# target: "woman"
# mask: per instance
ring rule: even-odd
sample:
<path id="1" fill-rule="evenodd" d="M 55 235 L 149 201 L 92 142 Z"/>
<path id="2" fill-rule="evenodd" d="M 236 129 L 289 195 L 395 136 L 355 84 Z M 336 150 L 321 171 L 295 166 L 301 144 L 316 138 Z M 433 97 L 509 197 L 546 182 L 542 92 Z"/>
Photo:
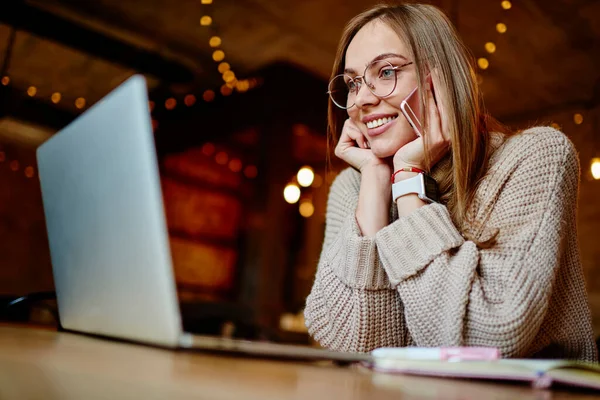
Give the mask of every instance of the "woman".
<path id="1" fill-rule="evenodd" d="M 330 85 L 329 132 L 339 138 L 334 154 L 352 166 L 342 172 L 332 184 L 328 202 L 325 238 L 314 285 L 306 303 L 305 316 L 310 334 L 324 346 L 343 351 L 366 351 L 385 346 L 497 346 L 505 357 L 567 358 L 593 361 L 597 359 L 576 235 L 576 209 L 579 169 L 575 148 L 563 134 L 549 127 L 539 127 L 512 134 L 485 113 L 470 56 L 447 18 L 437 8 L 427 5 L 380 5 L 355 17 L 345 28 L 337 53 Z M 422 137 L 418 136 L 400 110 L 401 101 L 418 86 Z M 422 181 L 437 186 L 439 197 L 431 187 L 423 191 L 418 185 Z"/>

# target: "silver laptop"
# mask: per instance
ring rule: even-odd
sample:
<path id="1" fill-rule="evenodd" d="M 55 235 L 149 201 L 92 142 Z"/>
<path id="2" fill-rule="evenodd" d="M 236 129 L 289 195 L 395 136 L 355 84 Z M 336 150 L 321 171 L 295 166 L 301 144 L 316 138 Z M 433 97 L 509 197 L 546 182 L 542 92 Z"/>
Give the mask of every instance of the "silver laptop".
<path id="1" fill-rule="evenodd" d="M 193 335 L 183 332 L 170 251 L 162 198 L 159 173 L 148 105 L 146 81 L 142 76 L 135 75 L 38 148 L 37 159 L 61 326 L 67 330 L 173 348 L 195 348 L 260 356 L 347 361 L 369 360 L 367 355 L 329 351 L 300 345 L 290 345 Z"/>

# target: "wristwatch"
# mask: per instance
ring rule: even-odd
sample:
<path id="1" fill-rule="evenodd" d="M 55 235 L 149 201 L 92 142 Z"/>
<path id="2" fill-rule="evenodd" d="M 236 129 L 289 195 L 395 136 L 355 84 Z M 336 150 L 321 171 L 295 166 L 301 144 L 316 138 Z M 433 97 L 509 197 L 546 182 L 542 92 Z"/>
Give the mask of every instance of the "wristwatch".
<path id="1" fill-rule="evenodd" d="M 439 195 L 436 181 L 431 177 L 423 173 L 419 173 L 418 175 L 392 184 L 392 196 L 394 204 L 399 197 L 409 194 L 417 194 L 420 199 L 429 203 L 439 202 Z"/>

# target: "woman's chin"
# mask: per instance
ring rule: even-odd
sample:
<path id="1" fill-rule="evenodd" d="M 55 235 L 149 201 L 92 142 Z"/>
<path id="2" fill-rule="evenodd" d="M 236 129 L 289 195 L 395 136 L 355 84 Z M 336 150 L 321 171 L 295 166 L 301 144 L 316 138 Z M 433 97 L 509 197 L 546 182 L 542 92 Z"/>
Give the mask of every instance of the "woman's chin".
<path id="1" fill-rule="evenodd" d="M 372 144 L 371 150 L 374 155 L 379 158 L 383 159 L 391 157 L 395 154 L 395 150 L 389 148 L 389 146 L 377 146 L 376 144 Z"/>

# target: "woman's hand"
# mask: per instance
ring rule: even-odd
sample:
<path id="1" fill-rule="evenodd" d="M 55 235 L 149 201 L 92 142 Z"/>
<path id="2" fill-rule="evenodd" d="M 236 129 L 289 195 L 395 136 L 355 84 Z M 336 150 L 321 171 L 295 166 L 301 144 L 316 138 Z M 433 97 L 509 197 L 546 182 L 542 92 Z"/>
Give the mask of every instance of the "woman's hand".
<path id="1" fill-rule="evenodd" d="M 431 166 L 435 165 L 449 150 L 451 144 L 450 142 L 448 126 L 448 109 L 445 94 L 441 90 L 436 92 L 437 100 L 437 105 L 432 92 L 429 82 L 426 86 L 426 102 L 429 127 L 423 134 L 428 136 L 429 151 L 431 158 Z M 420 137 L 408 143 L 398 150 L 394 156 L 393 160 L 395 171 L 405 167 L 413 167 L 425 170 L 425 151 L 423 137 Z M 431 74 L 434 88 L 439 80 L 434 69 Z"/>
<path id="2" fill-rule="evenodd" d="M 380 159 L 373 154 L 367 140 L 355 123 L 351 119 L 347 119 L 344 124 L 339 141 L 335 149 L 335 155 L 339 158 L 343 160 L 356 169 L 362 172 L 365 167 L 387 165 L 384 160 Z"/>

